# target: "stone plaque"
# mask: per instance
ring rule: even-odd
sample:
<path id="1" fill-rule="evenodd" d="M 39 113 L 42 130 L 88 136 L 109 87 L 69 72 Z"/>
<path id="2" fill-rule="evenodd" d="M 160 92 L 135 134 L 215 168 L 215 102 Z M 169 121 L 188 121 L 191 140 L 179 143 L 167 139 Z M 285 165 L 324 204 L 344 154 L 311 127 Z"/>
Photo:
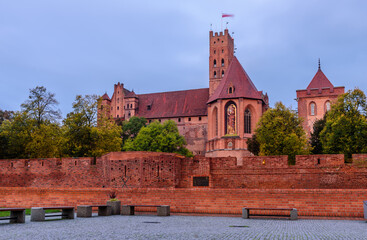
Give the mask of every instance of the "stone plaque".
<path id="1" fill-rule="evenodd" d="M 194 188 L 196 186 L 208 187 L 209 185 L 209 178 L 208 176 L 206 177 L 193 177 L 193 184 Z"/>

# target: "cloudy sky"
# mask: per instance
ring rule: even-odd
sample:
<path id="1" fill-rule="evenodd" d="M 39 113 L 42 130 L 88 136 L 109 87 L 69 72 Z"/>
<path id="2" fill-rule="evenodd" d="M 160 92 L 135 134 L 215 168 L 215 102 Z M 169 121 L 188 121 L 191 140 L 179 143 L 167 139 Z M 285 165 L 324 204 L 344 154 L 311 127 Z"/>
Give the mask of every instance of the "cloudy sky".
<path id="1" fill-rule="evenodd" d="M 191 89 L 208 87 L 209 30 L 211 24 L 214 31 L 221 31 L 221 13 L 235 14 L 234 18 L 224 19 L 223 27 L 228 20 L 228 29 L 233 35 L 237 49 L 236 55 L 258 89 L 268 93 L 272 107 L 278 100 L 295 109 L 296 90 L 306 88 L 317 70 L 317 60 L 321 57 L 321 68 L 334 86 L 345 86 L 347 90 L 358 87 L 367 92 L 367 0 L 275 0 L 211 1 L 185 0 L 180 1 L 120 0 L 0 0 L 0 109 L 11 110 L 20 110 L 20 104 L 26 100 L 30 89 L 42 85 L 55 94 L 64 117 L 72 108 L 72 104 L 77 94 L 112 94 L 114 83 L 123 82 L 126 88 L 140 94 L 145 93 Z"/>

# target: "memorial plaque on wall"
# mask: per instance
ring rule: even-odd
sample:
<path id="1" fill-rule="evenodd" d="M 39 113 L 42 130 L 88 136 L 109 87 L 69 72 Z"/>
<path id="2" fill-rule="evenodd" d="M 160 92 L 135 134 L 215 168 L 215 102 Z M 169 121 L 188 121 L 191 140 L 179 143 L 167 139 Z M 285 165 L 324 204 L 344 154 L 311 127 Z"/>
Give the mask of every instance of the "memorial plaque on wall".
<path id="1" fill-rule="evenodd" d="M 196 186 L 204 186 L 202 187 L 207 186 L 205 187 L 209 186 L 209 178 L 208 176 L 206 177 L 193 177 L 193 184 L 194 188 Z"/>

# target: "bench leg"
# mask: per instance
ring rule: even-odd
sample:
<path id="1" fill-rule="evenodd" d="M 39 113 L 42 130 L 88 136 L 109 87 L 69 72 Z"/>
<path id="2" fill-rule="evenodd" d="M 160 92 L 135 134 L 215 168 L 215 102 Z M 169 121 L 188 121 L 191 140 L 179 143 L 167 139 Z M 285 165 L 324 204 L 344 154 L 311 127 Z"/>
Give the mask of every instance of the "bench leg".
<path id="1" fill-rule="evenodd" d="M 134 215 L 134 206 L 129 206 L 123 205 L 122 208 L 121 215 Z"/>
<path id="2" fill-rule="evenodd" d="M 170 206 L 166 205 L 161 206 L 157 207 L 157 215 L 160 216 L 170 216 Z"/>
<path id="3" fill-rule="evenodd" d="M 74 208 L 70 209 L 62 209 L 62 219 L 74 219 L 75 215 L 74 212 Z"/>
<path id="4" fill-rule="evenodd" d="M 249 218 L 249 209 L 245 208 L 243 208 L 242 211 L 242 218 L 247 219 Z"/>
<path id="5" fill-rule="evenodd" d="M 295 208 L 291 210 L 290 215 L 290 219 L 293 220 L 297 220 L 298 219 L 298 215 L 297 208 L 296 210 Z"/>
<path id="6" fill-rule="evenodd" d="M 32 208 L 31 209 L 31 221 L 45 221 L 45 210 L 42 208 L 38 207 L 34 207 Z"/>
<path id="7" fill-rule="evenodd" d="M 10 216 L 10 217 L 14 217 L 17 219 L 10 219 L 10 223 L 25 223 L 25 210 L 21 211 L 11 211 Z"/>
<path id="8" fill-rule="evenodd" d="M 77 209 L 77 217 L 92 217 L 92 207 L 90 206 L 78 206 Z"/>
<path id="9" fill-rule="evenodd" d="M 98 207 L 98 216 L 110 216 L 111 214 L 112 209 L 111 206 L 104 206 L 102 207 Z"/>

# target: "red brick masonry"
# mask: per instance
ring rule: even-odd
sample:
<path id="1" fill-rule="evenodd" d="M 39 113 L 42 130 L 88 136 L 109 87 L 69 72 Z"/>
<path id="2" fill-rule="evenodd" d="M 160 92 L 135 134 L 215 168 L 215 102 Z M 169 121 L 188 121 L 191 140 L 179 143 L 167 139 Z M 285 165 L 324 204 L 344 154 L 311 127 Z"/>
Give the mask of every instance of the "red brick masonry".
<path id="1" fill-rule="evenodd" d="M 363 201 L 367 199 L 367 154 L 353 155 L 353 164 L 345 164 L 343 155 L 316 155 L 296 157 L 296 165 L 288 166 L 286 156 L 253 157 L 244 157 L 241 165 L 237 165 L 237 158 L 214 158 L 196 157 L 191 159 L 172 154 L 137 152 L 118 153 L 108 154 L 100 158 L 84 158 L 0 160 L 0 207 L 29 207 L 51 205 L 63 205 L 104 204 L 108 198 L 107 193 L 115 188 L 119 193 L 118 198 L 125 204 L 169 204 L 173 212 L 210 213 L 240 213 L 242 207 L 266 207 L 297 208 L 302 216 L 326 216 L 363 217 Z M 196 176 L 209 177 L 209 187 L 193 187 L 193 180 Z"/>

